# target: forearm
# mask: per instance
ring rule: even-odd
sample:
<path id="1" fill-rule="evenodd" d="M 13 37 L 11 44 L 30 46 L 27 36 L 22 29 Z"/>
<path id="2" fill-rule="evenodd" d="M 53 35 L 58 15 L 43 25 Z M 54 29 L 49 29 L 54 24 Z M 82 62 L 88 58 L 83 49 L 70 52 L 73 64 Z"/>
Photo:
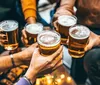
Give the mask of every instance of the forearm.
<path id="1" fill-rule="evenodd" d="M 57 9 L 61 10 L 60 9 L 66 10 L 72 13 L 73 15 L 74 13 L 74 12 L 73 8 L 75 4 L 75 1 L 77 0 L 61 0 L 60 6 L 61 7 Z"/>
<path id="2" fill-rule="evenodd" d="M 13 67 L 12 61 L 10 55 L 6 56 L 0 56 L 0 71 L 3 71 L 8 70 L 8 69 Z M 24 56 L 20 51 L 19 53 L 13 54 L 13 59 L 15 67 L 16 66 L 18 66 L 22 64 L 20 57 L 23 56 Z"/>

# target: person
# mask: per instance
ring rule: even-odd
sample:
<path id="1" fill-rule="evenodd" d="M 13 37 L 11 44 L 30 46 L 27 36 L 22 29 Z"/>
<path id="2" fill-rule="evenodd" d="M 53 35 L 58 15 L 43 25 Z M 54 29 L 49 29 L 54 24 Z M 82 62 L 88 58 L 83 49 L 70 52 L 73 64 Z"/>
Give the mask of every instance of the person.
<path id="1" fill-rule="evenodd" d="M 62 50 L 62 45 L 55 53 L 49 56 L 45 57 L 46 56 L 41 56 L 39 50 L 40 49 L 35 49 L 34 53 L 33 51 L 32 59 L 30 63 L 30 65 L 27 71 L 23 77 L 17 82 L 17 85 L 33 85 L 35 83 L 36 79 L 39 74 L 43 74 L 42 75 L 53 71 L 62 64 L 61 58 L 62 60 L 62 52 L 61 55 L 59 52 L 63 51 Z M 60 54 L 60 58 L 59 57 Z M 56 59 L 57 58 L 59 59 Z"/>
<path id="2" fill-rule="evenodd" d="M 62 65 L 62 46 L 54 53 L 53 54 L 48 56 L 49 57 L 42 56 L 39 51 L 38 44 L 36 43 L 34 44 L 22 51 L 17 53 L 5 56 L 0 55 L 0 64 L 1 62 L 0 67 L 0 72 L 2 72 L 11 68 L 16 67 L 22 65 L 29 65 L 29 67 L 26 73 L 25 72 L 25 76 L 18 81 L 17 85 L 32 85 L 29 83 L 34 83 L 36 79 L 38 73 L 39 74 L 45 74 L 53 71 L 58 68 L 58 67 Z M 31 59 L 31 63 L 30 61 Z M 29 64 L 30 62 L 30 66 Z"/>
<path id="3" fill-rule="evenodd" d="M 87 77 L 87 74 L 92 84 L 93 85 L 100 85 L 100 11 L 99 9 L 100 5 L 100 1 L 98 0 L 61 0 L 60 5 L 60 7 L 58 7 L 54 15 L 53 22 L 53 23 L 56 29 L 57 27 L 57 18 L 62 15 L 75 15 L 78 19 L 77 24 L 81 24 L 87 26 L 91 31 L 89 39 L 89 42 L 85 49 L 86 51 L 86 53 L 84 57 L 80 59 L 76 59 L 72 58 L 71 74 L 73 78 L 74 78 L 77 83 L 78 84 L 85 83 L 85 81 Z M 75 12 L 74 7 L 76 7 L 76 11 Z M 84 64 L 84 68 L 83 66 Z"/>
<path id="4" fill-rule="evenodd" d="M 40 0 L 21 0 L 20 4 L 21 3 L 21 6 L 22 6 L 22 11 L 24 16 L 24 18 L 27 24 L 34 24 L 38 22 L 40 23 L 43 24 L 44 27 L 45 29 L 51 29 L 52 26 L 51 26 L 52 25 L 42 18 L 42 16 L 39 14 L 39 10 L 38 9 L 39 9 L 38 5 Z M 27 40 L 27 34 L 26 34 L 25 29 L 22 30 L 22 38 L 21 39 L 22 39 L 22 41 L 24 44 L 27 44 L 28 43 L 28 40 Z M 55 0 L 53 1 L 52 0 L 48 0 L 50 2 L 50 4 L 52 4 L 56 2 Z M 50 14 L 50 17 L 52 17 L 53 13 Z M 52 11 L 51 11 L 52 12 Z"/>

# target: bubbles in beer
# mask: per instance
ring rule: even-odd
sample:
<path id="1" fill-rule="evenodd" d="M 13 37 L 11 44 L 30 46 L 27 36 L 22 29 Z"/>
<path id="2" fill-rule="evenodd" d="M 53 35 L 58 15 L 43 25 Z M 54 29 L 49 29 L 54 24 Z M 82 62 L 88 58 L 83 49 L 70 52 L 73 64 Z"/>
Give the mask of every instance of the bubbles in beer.
<path id="1" fill-rule="evenodd" d="M 12 20 L 4 20 L 6 21 L 2 21 L 0 24 L 0 26 L 1 30 L 6 31 L 12 31 L 18 28 L 18 23 L 16 21 Z"/>
<path id="2" fill-rule="evenodd" d="M 73 37 L 77 39 L 84 39 L 88 37 L 90 33 L 89 29 L 87 27 L 83 26 L 75 26 L 77 27 L 72 27 L 74 28 L 70 29 L 69 34 Z"/>
<path id="3" fill-rule="evenodd" d="M 72 26 L 76 24 L 77 20 L 78 19 L 74 16 L 63 15 L 59 17 L 58 18 L 58 23 L 64 26 Z"/>
<path id="4" fill-rule="evenodd" d="M 37 34 L 43 30 L 43 25 L 41 24 L 30 24 L 25 27 L 26 31 L 32 34 Z"/>
<path id="5" fill-rule="evenodd" d="M 46 46 L 53 46 L 57 45 L 60 41 L 60 35 L 58 35 L 58 33 L 50 31 L 45 31 L 41 33 L 38 35 L 38 40 L 41 45 Z"/>

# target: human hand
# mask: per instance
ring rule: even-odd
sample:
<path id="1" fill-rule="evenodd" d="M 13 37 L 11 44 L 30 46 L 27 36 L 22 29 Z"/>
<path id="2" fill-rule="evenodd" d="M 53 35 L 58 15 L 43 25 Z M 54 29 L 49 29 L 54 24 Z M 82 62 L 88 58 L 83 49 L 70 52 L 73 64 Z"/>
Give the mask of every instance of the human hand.
<path id="1" fill-rule="evenodd" d="M 25 27 L 22 31 L 22 35 L 21 39 L 24 45 L 27 45 L 28 43 L 27 35 L 25 29 Z"/>
<path id="2" fill-rule="evenodd" d="M 46 57 L 47 56 L 42 56 L 39 51 L 39 49 L 35 49 L 34 53 L 33 54 L 31 62 L 28 70 L 27 71 L 25 75 L 30 78 L 31 78 L 31 79 L 35 77 L 31 74 L 35 74 L 33 75 L 38 76 L 36 75 L 41 73 L 44 74 L 50 72 L 54 70 L 58 67 L 62 65 L 62 47 L 63 49 L 62 45 L 56 52 L 51 55 L 50 55 Z"/>
<path id="3" fill-rule="evenodd" d="M 4 33 L 2 32 L 4 31 L 0 31 L 0 45 L 2 45 L 7 42 L 6 34 Z"/>
<path id="4" fill-rule="evenodd" d="M 100 45 L 100 37 L 96 34 L 92 32 L 90 34 L 89 41 L 88 45 L 85 47 L 85 51 L 87 51 L 91 49 L 93 47 Z"/>
<path id="5" fill-rule="evenodd" d="M 29 65 L 30 61 L 31 61 L 32 55 L 35 50 L 36 47 L 37 49 L 38 45 L 36 42 L 35 44 L 33 44 L 27 48 L 22 51 L 21 54 L 22 55 L 24 55 L 20 57 L 20 59 L 22 63 L 22 64 Z"/>
<path id="6" fill-rule="evenodd" d="M 53 17 L 52 23 L 53 25 L 56 29 L 56 31 L 58 27 L 57 23 L 58 25 L 58 17 L 64 15 L 73 15 L 73 13 L 68 10 L 67 10 L 64 8 L 60 7 L 60 9 L 59 7 Z"/>

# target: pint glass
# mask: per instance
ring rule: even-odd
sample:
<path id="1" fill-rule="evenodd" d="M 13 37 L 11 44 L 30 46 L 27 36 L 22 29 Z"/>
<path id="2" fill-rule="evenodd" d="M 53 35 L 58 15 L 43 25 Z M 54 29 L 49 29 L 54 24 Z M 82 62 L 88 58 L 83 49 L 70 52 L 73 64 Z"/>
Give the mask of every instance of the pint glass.
<path id="1" fill-rule="evenodd" d="M 84 49 L 85 47 L 88 43 L 88 39 L 90 34 L 90 30 L 86 27 L 82 25 L 77 25 L 75 26 L 70 28 L 69 31 L 69 40 L 68 51 L 71 56 L 75 58 L 80 58 L 84 56 L 85 50 Z"/>
<path id="2" fill-rule="evenodd" d="M 3 31 L 6 36 L 6 40 L 7 42 L 3 44 L 4 48 L 7 50 L 13 50 L 17 49 L 18 45 L 18 22 L 13 20 L 5 20 L 4 22 L 3 20 L 0 24 L 0 30 Z"/>
<path id="3" fill-rule="evenodd" d="M 38 33 L 41 33 L 39 32 L 43 31 L 43 25 L 40 23 L 37 23 L 33 24 L 29 24 L 25 25 L 25 29 L 27 36 L 28 43 L 24 46 L 29 46 L 37 41 L 37 37 Z"/>
<path id="4" fill-rule="evenodd" d="M 60 38 L 60 34 L 54 31 L 44 30 L 46 31 L 42 31 L 39 35 L 38 34 L 37 41 L 39 45 L 41 55 L 42 54 L 46 56 L 46 55 L 50 55 L 56 51 L 60 46 L 60 40 L 61 42 Z"/>
<path id="5" fill-rule="evenodd" d="M 58 19 L 58 28 L 55 30 L 61 34 L 61 44 L 65 44 L 66 46 L 66 42 L 68 38 L 69 29 L 70 27 L 75 25 L 77 23 L 77 19 L 76 16 L 72 15 L 73 16 L 65 15 L 61 15 L 63 16 L 59 16 Z"/>

